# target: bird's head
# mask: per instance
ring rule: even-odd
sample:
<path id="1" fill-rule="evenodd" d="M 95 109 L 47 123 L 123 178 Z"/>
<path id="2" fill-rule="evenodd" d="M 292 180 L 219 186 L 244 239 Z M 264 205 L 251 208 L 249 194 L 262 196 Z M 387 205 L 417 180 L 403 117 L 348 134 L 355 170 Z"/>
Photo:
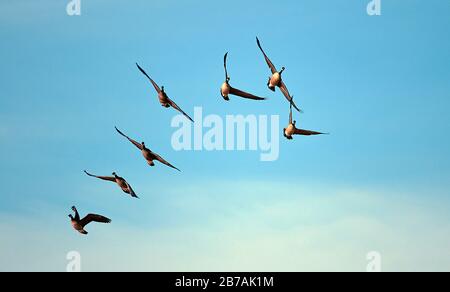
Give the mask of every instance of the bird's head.
<path id="1" fill-rule="evenodd" d="M 162 85 L 161 90 L 164 94 L 165 90 L 165 87 L 163 86 Z"/>
<path id="2" fill-rule="evenodd" d="M 145 142 L 141 142 L 141 144 L 145 149 Z"/>
<path id="3" fill-rule="evenodd" d="M 70 214 L 67 216 L 72 220 L 74 220 L 73 216 Z"/>
<path id="4" fill-rule="evenodd" d="M 115 178 L 117 176 L 116 172 L 113 172 L 112 174 Z"/>
<path id="5" fill-rule="evenodd" d="M 75 206 L 72 206 L 71 210 L 72 208 L 72 211 L 76 212 L 77 210 Z"/>

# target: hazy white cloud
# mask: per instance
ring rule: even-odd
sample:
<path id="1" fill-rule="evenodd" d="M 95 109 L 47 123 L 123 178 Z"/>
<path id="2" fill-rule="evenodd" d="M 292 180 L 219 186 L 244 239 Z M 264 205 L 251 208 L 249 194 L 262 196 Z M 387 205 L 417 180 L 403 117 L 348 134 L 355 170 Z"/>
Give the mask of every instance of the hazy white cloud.
<path id="1" fill-rule="evenodd" d="M 415 197 L 405 201 L 403 196 L 351 190 L 330 191 L 298 186 L 266 185 L 260 196 L 265 197 L 268 193 L 279 190 L 279 199 L 268 198 L 255 200 L 251 191 L 254 182 L 248 185 L 237 184 L 235 193 L 244 196 L 250 192 L 251 200 L 244 200 L 248 206 L 242 206 L 235 197 L 223 201 L 221 206 L 217 206 L 217 197 L 198 190 L 189 205 L 189 196 L 173 198 L 173 204 L 177 202 L 194 213 L 203 208 L 209 208 L 210 212 L 204 213 L 203 223 L 189 221 L 165 228 L 146 228 L 138 225 L 117 223 L 105 226 L 89 226 L 90 233 L 89 237 L 81 237 L 72 230 L 66 218 L 39 216 L 34 220 L 0 216 L 0 231 L 9 236 L 0 242 L 0 270 L 65 270 L 67 251 L 76 250 L 82 254 L 82 269 L 92 271 L 301 271 L 364 271 L 366 267 L 366 254 L 370 251 L 380 251 L 384 271 L 408 270 L 450 270 L 450 258 L 448 252 L 450 241 L 448 213 L 445 207 L 423 202 Z"/>

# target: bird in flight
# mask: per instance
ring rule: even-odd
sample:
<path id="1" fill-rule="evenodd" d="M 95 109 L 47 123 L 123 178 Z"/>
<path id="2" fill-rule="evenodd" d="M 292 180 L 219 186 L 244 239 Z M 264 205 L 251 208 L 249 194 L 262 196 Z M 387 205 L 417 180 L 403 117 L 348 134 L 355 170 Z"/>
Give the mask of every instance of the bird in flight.
<path id="1" fill-rule="evenodd" d="M 292 109 L 293 103 L 291 103 L 290 108 L 289 123 L 288 127 L 283 129 L 284 138 L 285 137 L 289 140 L 293 140 L 293 135 L 302 135 L 306 136 L 317 135 L 323 135 L 328 133 L 324 133 L 306 130 L 296 128 L 296 121 L 293 120 L 293 116 Z"/>
<path id="2" fill-rule="evenodd" d="M 226 53 L 224 57 L 225 78 L 225 82 L 222 84 L 221 89 L 221 94 L 223 98 L 227 101 L 229 101 L 229 95 L 233 95 L 241 97 L 248 99 L 259 100 L 264 100 L 267 98 L 258 97 L 240 90 L 234 88 L 229 84 L 230 78 L 227 71 L 227 59 L 228 53 Z"/>
<path id="3" fill-rule="evenodd" d="M 89 223 L 93 222 L 104 223 L 111 223 L 111 220 L 108 218 L 100 215 L 94 214 L 89 214 L 82 219 L 81 219 L 77 210 L 75 206 L 72 207 L 73 212 L 75 212 L 75 216 L 74 217 L 71 213 L 69 216 L 72 225 L 75 230 L 82 234 L 86 235 L 89 233 L 84 229 Z"/>
<path id="4" fill-rule="evenodd" d="M 134 198 L 138 198 L 138 197 L 135 193 L 132 188 L 129 184 L 124 178 L 120 177 L 114 172 L 111 174 L 114 176 L 99 176 L 91 174 L 86 171 L 84 171 L 88 176 L 96 178 L 107 181 L 113 182 L 117 184 L 122 190 L 124 193 L 128 194 L 132 197 Z"/>
<path id="5" fill-rule="evenodd" d="M 192 118 L 188 115 L 173 101 L 168 97 L 163 86 L 160 88 L 148 74 L 136 63 L 136 65 L 141 72 L 149 79 L 156 91 L 158 95 L 159 101 L 162 106 L 166 108 L 172 107 L 173 108 L 181 113 L 192 122 L 194 122 Z"/>
<path id="6" fill-rule="evenodd" d="M 153 152 L 147 148 L 146 147 L 144 142 L 140 143 L 132 139 L 123 133 L 116 127 L 116 131 L 121 135 L 127 139 L 134 145 L 139 149 L 149 165 L 153 167 L 155 165 L 154 161 L 156 160 L 170 167 L 179 171 L 182 171 L 177 168 L 168 162 L 159 155 Z"/>
<path id="7" fill-rule="evenodd" d="M 272 75 L 269 79 L 267 85 L 269 89 L 275 92 L 275 87 L 279 87 L 283 94 L 286 98 L 294 107 L 297 111 L 302 112 L 293 102 L 292 98 L 285 84 L 282 79 L 282 73 L 284 72 L 285 68 L 283 66 L 281 71 L 278 71 L 274 65 L 271 61 L 267 56 L 262 47 L 258 38 L 257 39 L 257 44 L 263 54 L 266 61 L 266 62 L 271 70 L 272 74 Z"/>

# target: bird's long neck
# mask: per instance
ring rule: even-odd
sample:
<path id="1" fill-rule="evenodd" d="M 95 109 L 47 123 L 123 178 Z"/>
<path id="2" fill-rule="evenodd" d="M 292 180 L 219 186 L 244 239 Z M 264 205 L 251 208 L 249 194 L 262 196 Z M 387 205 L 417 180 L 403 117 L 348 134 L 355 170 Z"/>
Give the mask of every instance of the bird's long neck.
<path id="1" fill-rule="evenodd" d="M 290 107 L 289 122 L 291 124 L 293 124 L 293 119 L 292 106 L 292 102 L 294 101 L 291 101 Z"/>

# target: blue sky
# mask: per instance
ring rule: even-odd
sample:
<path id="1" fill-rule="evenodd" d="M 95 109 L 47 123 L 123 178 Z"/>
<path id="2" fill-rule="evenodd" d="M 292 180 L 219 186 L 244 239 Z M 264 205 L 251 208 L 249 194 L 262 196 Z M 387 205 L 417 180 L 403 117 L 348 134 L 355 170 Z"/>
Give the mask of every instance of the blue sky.
<path id="1" fill-rule="evenodd" d="M 286 271 L 323 270 L 366 270 L 365 253 L 376 249 L 383 255 L 383 270 L 450 270 L 449 192 L 450 188 L 450 119 L 447 111 L 450 105 L 450 1 L 382 0 L 382 17 L 369 17 L 366 12 L 367 0 L 315 1 L 132 1 L 82 0 L 82 16 L 66 16 L 66 1 L 17 1 L 0 2 L 0 146 L 0 175 L 3 188 L 0 197 L 0 270 L 65 270 L 67 251 L 80 250 L 85 270 L 140 270 L 163 271 L 243 270 Z M 171 146 L 171 120 L 176 113 L 159 107 L 154 91 L 133 64 L 138 61 L 184 110 L 192 114 L 195 106 L 202 106 L 205 114 L 279 114 L 283 126 L 288 117 L 288 107 L 282 94 L 269 92 L 265 85 L 270 73 L 254 41 L 257 35 L 276 66 L 287 66 L 283 78 L 305 113 L 295 118 L 302 127 L 332 133 L 325 137 L 300 137 L 291 142 L 281 139 L 280 160 L 261 163 L 257 152 L 175 152 Z M 161 166 L 150 169 L 132 147 L 114 132 L 114 125 L 138 139 L 182 169 L 182 174 Z M 218 94 L 223 78 L 223 53 L 229 52 L 228 66 L 233 85 L 270 98 L 265 103 L 234 99 L 226 104 Z M 90 226 L 87 239 L 72 231 L 67 217 L 73 204 L 82 212 L 100 212 L 114 219 L 111 226 Z M 90 179 L 81 172 L 85 169 L 101 174 L 117 172 L 129 180 L 142 200 L 129 200 L 113 185 Z"/>

